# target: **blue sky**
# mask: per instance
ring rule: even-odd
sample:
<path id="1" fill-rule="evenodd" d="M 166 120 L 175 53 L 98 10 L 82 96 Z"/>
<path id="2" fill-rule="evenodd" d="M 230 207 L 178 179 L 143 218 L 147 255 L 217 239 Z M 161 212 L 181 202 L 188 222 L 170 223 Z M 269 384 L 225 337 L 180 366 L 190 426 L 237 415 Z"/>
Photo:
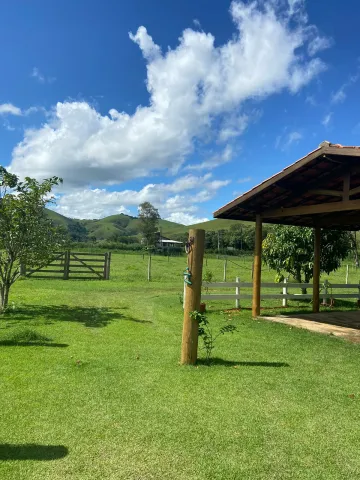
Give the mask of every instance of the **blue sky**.
<path id="1" fill-rule="evenodd" d="M 213 211 L 315 148 L 324 140 L 347 145 L 360 145 L 360 115 L 359 111 L 360 59 L 358 19 L 360 14 L 360 3 L 351 0 L 335 1 L 272 0 L 255 2 L 214 0 L 171 2 L 164 0 L 134 0 L 130 2 L 84 0 L 55 2 L 18 0 L 1 2 L 0 26 L 2 74 L 0 78 L 0 162 L 21 176 L 28 175 L 41 179 L 53 175 L 63 176 L 64 183 L 57 193 L 57 212 L 77 218 L 97 218 L 121 212 L 136 215 L 138 203 L 147 200 L 157 206 L 163 218 L 187 224 L 212 218 Z"/>

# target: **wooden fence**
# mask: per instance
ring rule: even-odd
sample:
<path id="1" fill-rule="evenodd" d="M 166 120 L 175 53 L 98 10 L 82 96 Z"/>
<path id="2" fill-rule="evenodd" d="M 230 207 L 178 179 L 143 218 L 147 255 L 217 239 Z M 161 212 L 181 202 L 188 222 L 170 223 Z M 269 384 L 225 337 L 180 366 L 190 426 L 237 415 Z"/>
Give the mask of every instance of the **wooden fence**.
<path id="1" fill-rule="evenodd" d="M 241 293 L 241 289 L 248 289 L 252 288 L 253 284 L 249 282 L 240 282 L 240 279 L 237 277 L 235 282 L 203 282 L 202 286 L 206 293 L 202 292 L 201 300 L 235 300 L 235 307 L 240 308 L 240 300 L 252 300 L 252 293 Z M 282 293 L 261 293 L 261 300 L 274 299 L 282 299 L 282 306 L 287 306 L 287 300 L 312 299 L 312 293 L 289 293 L 289 289 L 312 289 L 314 284 L 306 283 L 289 283 L 286 281 L 279 283 L 262 283 L 260 288 L 275 288 L 282 291 Z M 340 299 L 353 298 L 360 300 L 360 284 L 335 284 L 325 281 L 320 290 L 320 293 L 323 298 L 323 304 L 328 303 L 328 300 L 334 298 Z M 216 294 L 207 293 L 208 289 L 216 289 L 219 288 L 235 288 L 235 293 Z M 350 289 L 357 290 L 357 292 L 345 293 L 340 293 L 332 291 L 339 289 Z M 185 288 L 184 293 L 187 292 Z"/>
<path id="2" fill-rule="evenodd" d="M 47 279 L 90 279 L 109 280 L 110 276 L 111 252 L 98 254 L 96 253 L 90 253 L 65 251 L 66 252 L 56 252 L 50 262 L 33 269 L 28 269 L 22 264 L 21 271 L 22 275 L 29 277 Z"/>

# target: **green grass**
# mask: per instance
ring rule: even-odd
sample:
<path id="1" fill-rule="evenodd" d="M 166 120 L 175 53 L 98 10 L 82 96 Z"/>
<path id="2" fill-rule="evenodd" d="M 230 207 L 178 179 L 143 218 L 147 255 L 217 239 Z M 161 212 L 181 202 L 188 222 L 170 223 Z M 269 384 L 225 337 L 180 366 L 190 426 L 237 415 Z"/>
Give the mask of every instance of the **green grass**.
<path id="1" fill-rule="evenodd" d="M 360 458 L 358 454 L 360 392 L 359 381 L 360 347 L 335 338 L 260 320 L 252 320 L 248 310 L 230 314 L 239 331 L 220 338 L 214 351 L 215 363 L 211 366 L 181 367 L 179 363 L 182 323 L 182 308 L 178 298 L 183 289 L 182 273 L 186 264 L 185 258 L 153 257 L 153 282 L 146 283 L 146 261 L 139 255 L 114 255 L 110 281 L 23 280 L 17 283 L 12 290 L 10 311 L 0 321 L 0 387 L 1 391 L 0 476 L 2 480 L 124 479 L 219 480 L 260 479 L 331 479 L 357 478 L 360 474 Z M 239 276 L 246 281 L 252 277 L 249 259 L 233 260 L 239 265 L 228 262 L 228 280 Z M 232 307 L 232 303 L 209 304 L 209 319 L 217 329 L 224 321 L 223 308 Z M 206 268 L 214 271 L 214 280 L 222 280 L 223 261 L 211 257 Z M 344 282 L 345 274 L 343 269 L 329 279 Z M 272 281 L 275 275 L 265 269 L 262 279 Z M 350 282 L 358 281 L 358 274 L 351 269 Z M 266 306 L 276 307 L 276 301 Z"/>

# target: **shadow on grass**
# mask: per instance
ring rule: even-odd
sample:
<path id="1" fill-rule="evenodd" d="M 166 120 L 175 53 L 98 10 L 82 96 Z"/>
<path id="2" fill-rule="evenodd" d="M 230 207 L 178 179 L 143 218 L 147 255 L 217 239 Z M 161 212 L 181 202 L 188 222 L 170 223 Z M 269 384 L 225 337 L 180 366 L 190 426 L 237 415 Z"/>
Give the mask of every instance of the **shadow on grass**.
<path id="1" fill-rule="evenodd" d="M 60 445 L 48 445 L 26 444 L 22 445 L 0 444 L 0 461 L 23 460 L 38 460 L 42 461 L 47 460 L 53 460 L 65 457 L 68 453 L 67 447 Z"/>
<path id="2" fill-rule="evenodd" d="M 219 365 L 229 367 L 273 367 L 277 368 L 282 367 L 289 367 L 290 365 L 284 362 L 271 362 L 261 361 L 257 362 L 247 361 L 233 361 L 222 359 L 223 358 L 214 357 L 209 362 L 205 359 L 198 359 L 197 364 L 200 365 L 210 366 L 215 365 Z"/>
<path id="3" fill-rule="evenodd" d="M 32 341 L 25 342 L 9 340 L 1 340 L 0 343 L 0 347 L 12 347 L 23 346 L 21 347 L 35 346 L 48 347 L 63 348 L 67 347 L 70 345 L 63 343 L 58 343 L 36 342 L 30 342 Z"/>
<path id="4" fill-rule="evenodd" d="M 153 323 L 149 320 L 144 320 L 135 318 L 125 313 L 126 307 L 122 308 L 92 307 L 80 307 L 64 305 L 23 305 L 13 310 L 8 311 L 2 316 L 8 322 L 17 323 L 26 321 L 43 320 L 48 324 L 60 321 L 71 322 L 77 322 L 82 324 L 87 327 L 97 328 L 107 326 L 109 323 L 120 320 L 129 321 L 137 323 Z"/>

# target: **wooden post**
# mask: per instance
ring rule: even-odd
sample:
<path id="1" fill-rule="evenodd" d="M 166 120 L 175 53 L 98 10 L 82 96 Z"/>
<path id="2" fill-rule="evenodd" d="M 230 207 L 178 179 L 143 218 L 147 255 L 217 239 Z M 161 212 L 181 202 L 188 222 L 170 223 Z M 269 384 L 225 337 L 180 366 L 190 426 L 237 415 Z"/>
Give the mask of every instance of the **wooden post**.
<path id="1" fill-rule="evenodd" d="M 199 311 L 201 299 L 202 272 L 205 240 L 205 231 L 200 229 L 190 229 L 189 234 L 190 250 L 188 254 L 188 265 L 191 275 L 191 280 L 192 284 L 186 286 L 186 291 L 182 339 L 181 360 L 181 364 L 187 364 L 191 365 L 195 364 L 197 359 L 198 339 L 198 322 L 190 317 L 190 313 L 194 311 Z"/>
<path id="2" fill-rule="evenodd" d="M 344 283 L 348 284 L 349 282 L 348 283 L 349 275 L 349 265 L 347 265 L 346 268 L 346 282 Z"/>
<path id="3" fill-rule="evenodd" d="M 285 285 L 283 287 L 283 295 L 287 295 L 288 294 L 287 279 L 288 278 L 284 278 L 284 283 Z M 287 298 L 285 297 L 283 297 L 282 305 L 283 307 L 287 307 L 288 303 L 287 302 Z"/>
<path id="4" fill-rule="evenodd" d="M 227 272 L 227 258 L 225 258 L 224 265 L 224 270 L 223 281 L 226 282 Z"/>
<path id="5" fill-rule="evenodd" d="M 319 313 L 320 281 L 320 260 L 321 238 L 321 227 L 315 227 L 314 234 L 315 232 L 314 251 L 314 255 L 313 278 L 313 313 Z"/>
<path id="6" fill-rule="evenodd" d="M 63 275 L 64 280 L 70 279 L 69 278 L 70 260 L 70 251 L 66 250 L 64 254 L 64 277 Z"/>
<path id="7" fill-rule="evenodd" d="M 255 251 L 253 267 L 253 289 L 252 312 L 252 316 L 256 317 L 260 315 L 260 306 L 261 284 L 261 267 L 262 245 L 262 220 L 260 215 L 256 215 L 255 246 Z"/>
<path id="8" fill-rule="evenodd" d="M 148 267 L 147 279 L 150 283 L 151 279 L 151 254 L 149 251 Z"/>
<path id="9" fill-rule="evenodd" d="M 111 252 L 109 252 L 108 255 L 108 259 L 107 274 L 107 278 L 105 279 L 109 280 L 110 279 L 110 275 L 111 259 Z"/>
<path id="10" fill-rule="evenodd" d="M 235 303 L 235 308 L 240 308 L 240 299 L 238 298 L 236 298 Z M 240 294 L 240 288 L 241 287 L 237 286 L 235 288 L 235 293 L 238 297 Z M 236 283 L 240 283 L 240 281 L 239 277 L 236 277 Z"/>
<path id="11" fill-rule="evenodd" d="M 107 251 L 104 255 L 104 262 L 103 275 L 103 279 L 106 280 L 107 278 L 107 274 L 108 254 Z"/>

